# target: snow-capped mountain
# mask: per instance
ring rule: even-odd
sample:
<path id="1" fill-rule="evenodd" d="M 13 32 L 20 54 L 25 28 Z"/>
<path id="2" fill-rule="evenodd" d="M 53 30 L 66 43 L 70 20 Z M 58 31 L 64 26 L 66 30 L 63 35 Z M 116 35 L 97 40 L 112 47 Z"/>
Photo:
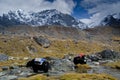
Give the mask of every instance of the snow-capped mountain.
<path id="1" fill-rule="evenodd" d="M 102 20 L 100 24 L 103 26 L 107 26 L 105 25 L 110 26 L 117 26 L 115 27 L 120 26 L 120 13 L 117 14 L 109 15 Z"/>
<path id="2" fill-rule="evenodd" d="M 75 19 L 75 18 L 70 15 L 62 13 L 54 9 L 51 10 L 46 10 L 39 12 L 26 12 L 22 10 L 14 11 L 10 11 L 6 14 L 3 14 L 3 16 L 0 16 L 0 25 L 6 26 L 15 25 L 29 25 L 36 26 L 51 25 L 60 25 L 68 27 L 68 26 L 71 27 L 75 27 L 83 29 L 88 27 L 83 23 Z"/>

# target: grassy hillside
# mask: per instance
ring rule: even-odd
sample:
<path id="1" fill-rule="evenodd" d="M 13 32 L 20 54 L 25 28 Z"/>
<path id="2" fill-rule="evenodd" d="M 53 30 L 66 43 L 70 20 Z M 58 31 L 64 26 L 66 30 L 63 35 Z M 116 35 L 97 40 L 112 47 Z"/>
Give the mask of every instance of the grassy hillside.
<path id="1" fill-rule="evenodd" d="M 116 29 L 105 27 L 107 28 L 96 28 L 84 30 L 80 30 L 72 28 L 60 27 L 29 27 L 11 27 L 13 28 L 8 28 L 6 32 L 0 34 L 0 54 L 6 54 L 10 56 L 14 56 L 16 58 L 15 60 L 11 60 L 0 62 L 0 67 L 2 66 L 21 65 L 25 65 L 27 61 L 27 60 L 22 59 L 26 57 L 32 58 L 37 57 L 54 57 L 63 58 L 63 56 L 67 54 L 71 54 L 75 55 L 81 53 L 88 54 L 92 54 L 107 49 L 111 49 L 115 51 L 120 52 L 120 38 L 119 29 L 116 30 Z M 78 70 L 79 73 L 69 73 L 59 76 L 52 76 L 48 77 L 40 74 L 26 78 L 20 78 L 17 80 L 72 80 L 70 79 L 77 80 L 118 80 L 106 74 L 83 74 L 79 72 L 82 70 Z M 45 48 L 40 45 L 35 41 L 33 37 L 35 37 L 42 36 L 47 38 L 51 43 L 49 47 L 47 48 Z M 113 67 L 115 67 L 116 69 L 116 64 L 120 63 L 119 62 L 115 62 Z M 111 66 L 112 63 L 107 66 Z M 79 66 L 79 69 L 81 69 L 81 66 Z M 119 66 L 120 65 L 117 65 L 117 69 Z"/>
<path id="2" fill-rule="evenodd" d="M 35 27 L 19 26 L 15 26 L 13 27 L 7 28 L 5 32 L 0 34 L 0 53 L 6 54 L 10 56 L 20 57 L 21 58 L 28 57 L 32 58 L 33 57 L 44 57 L 48 56 L 53 57 L 58 57 L 60 58 L 67 54 L 73 54 L 73 55 L 81 53 L 88 54 L 99 52 L 106 49 L 112 49 L 115 51 L 120 52 L 120 31 L 119 29 L 117 29 L 109 27 L 103 27 L 83 30 L 79 30 L 75 28 L 71 28 L 56 26 L 51 26 Z M 51 43 L 50 47 L 46 48 L 43 47 L 37 43 L 36 42 L 33 38 L 35 36 L 43 36 L 48 38 L 48 41 L 49 39 Z M 10 32 L 12 33 L 9 33 Z"/>
<path id="3" fill-rule="evenodd" d="M 52 42 L 51 43 L 50 47 L 46 48 L 44 48 L 35 42 L 35 40 L 31 37 L 29 37 L 25 36 L 27 37 L 16 36 L 10 37 L 12 36 L 6 36 L 0 35 L 0 53 L 4 53 L 12 56 L 22 56 L 20 57 L 25 56 L 23 57 L 28 56 L 50 56 L 61 57 L 65 55 L 66 54 L 77 54 L 82 52 L 83 53 L 88 54 L 98 52 L 105 49 L 112 49 L 119 52 L 120 50 L 120 45 L 114 46 L 114 47 L 112 46 L 117 44 L 114 43 L 108 44 L 104 44 L 100 42 L 95 41 L 79 40 L 76 41 L 71 39 L 63 39 L 65 40 L 61 39 L 50 38 L 48 39 Z"/>

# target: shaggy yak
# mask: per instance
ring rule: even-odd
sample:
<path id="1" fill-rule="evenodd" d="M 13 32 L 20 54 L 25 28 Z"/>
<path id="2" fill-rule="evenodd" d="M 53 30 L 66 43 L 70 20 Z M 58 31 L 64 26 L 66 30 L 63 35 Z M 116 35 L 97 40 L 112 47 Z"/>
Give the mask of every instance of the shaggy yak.
<path id="1" fill-rule="evenodd" d="M 48 71 L 50 67 L 50 65 L 48 61 L 44 58 L 36 58 L 34 59 L 30 60 L 32 61 L 27 62 L 27 63 L 26 67 L 30 67 L 34 70 L 33 71 L 37 73 L 38 71 L 38 70 L 46 72 L 48 72 Z"/>
<path id="2" fill-rule="evenodd" d="M 74 57 L 73 61 L 75 65 L 80 64 L 86 64 L 85 55 L 81 54 L 79 55 L 75 57 Z"/>

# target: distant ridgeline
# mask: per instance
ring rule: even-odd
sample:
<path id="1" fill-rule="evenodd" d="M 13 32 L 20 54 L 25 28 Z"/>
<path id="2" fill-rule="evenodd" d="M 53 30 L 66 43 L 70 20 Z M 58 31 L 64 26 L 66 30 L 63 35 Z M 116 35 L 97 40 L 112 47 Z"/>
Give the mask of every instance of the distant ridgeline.
<path id="1" fill-rule="evenodd" d="M 34 13 L 36 12 L 26 13 L 26 12 L 22 10 L 14 11 L 9 11 L 8 13 L 4 14 L 1 16 L 0 17 L 0 25 L 5 26 L 21 25 L 25 25 L 36 26 L 51 25 L 58 25 L 68 27 L 74 27 L 82 29 L 87 28 L 87 26 L 83 23 L 76 19 L 70 15 L 62 13 L 54 9 L 50 10 L 47 10 L 39 12 Z"/>

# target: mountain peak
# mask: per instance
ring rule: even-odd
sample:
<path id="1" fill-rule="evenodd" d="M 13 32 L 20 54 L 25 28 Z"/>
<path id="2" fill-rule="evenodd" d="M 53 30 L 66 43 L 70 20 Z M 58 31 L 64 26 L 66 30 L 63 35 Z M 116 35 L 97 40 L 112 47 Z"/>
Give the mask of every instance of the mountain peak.
<path id="1" fill-rule="evenodd" d="M 86 28 L 86 25 L 83 23 L 77 20 L 73 17 L 71 15 L 62 13 L 59 11 L 55 9 L 40 11 L 42 12 L 34 12 L 30 13 L 26 12 L 23 10 L 20 9 L 16 11 L 10 11 L 6 14 L 5 14 L 6 16 L 5 17 L 1 16 L 0 23 L 0 25 L 8 26 L 13 25 L 19 25 L 23 24 L 27 25 L 36 26 L 51 25 L 59 25 L 68 27 L 72 27 L 81 28 L 81 29 Z M 11 24 L 8 24 L 9 23 Z"/>
<path id="2" fill-rule="evenodd" d="M 101 22 L 101 25 L 106 26 L 106 25 L 109 26 L 117 26 L 115 27 L 120 26 L 120 13 L 117 14 L 109 15 L 104 18 Z"/>
<path id="3" fill-rule="evenodd" d="M 48 10 L 44 10 L 40 12 L 42 13 L 53 13 L 60 14 L 61 12 L 55 9 L 50 9 Z"/>

